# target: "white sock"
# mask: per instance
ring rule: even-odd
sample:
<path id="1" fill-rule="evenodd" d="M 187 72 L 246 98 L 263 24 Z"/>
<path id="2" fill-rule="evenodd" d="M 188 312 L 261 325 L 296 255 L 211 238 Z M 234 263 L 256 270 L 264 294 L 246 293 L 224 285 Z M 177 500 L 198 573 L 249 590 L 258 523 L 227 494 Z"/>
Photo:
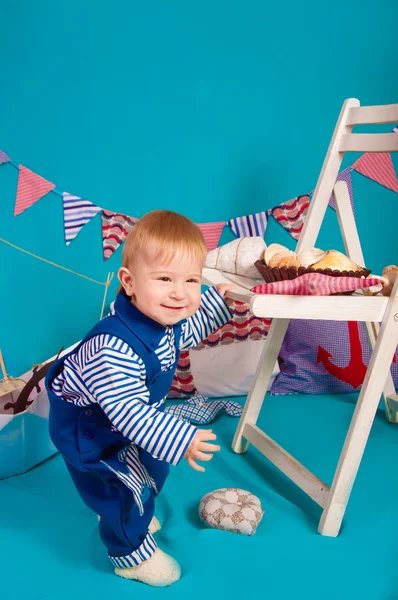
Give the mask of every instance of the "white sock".
<path id="1" fill-rule="evenodd" d="M 161 528 L 160 522 L 159 521 L 156 516 L 153 516 L 153 517 L 149 525 L 149 531 L 152 535 L 159 531 Z"/>
<path id="2" fill-rule="evenodd" d="M 163 587 L 168 586 L 179 580 L 181 575 L 180 565 L 173 558 L 157 548 L 152 556 L 137 566 L 129 568 L 115 568 L 115 573 L 120 577 L 141 582 L 156 587 Z"/>

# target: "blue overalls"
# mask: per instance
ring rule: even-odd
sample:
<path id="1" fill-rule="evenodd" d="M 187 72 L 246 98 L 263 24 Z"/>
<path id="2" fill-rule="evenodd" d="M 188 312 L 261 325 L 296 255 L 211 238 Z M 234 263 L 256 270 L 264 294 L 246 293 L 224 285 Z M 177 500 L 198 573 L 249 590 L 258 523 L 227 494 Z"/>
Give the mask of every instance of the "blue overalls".
<path id="1" fill-rule="evenodd" d="M 64 362 L 68 356 L 77 352 L 82 345 L 94 336 L 108 334 L 118 337 L 129 345 L 144 363 L 147 377 L 146 384 L 150 394 L 149 405 L 158 402 L 169 392 L 179 355 L 178 344 L 180 339 L 182 321 L 173 327 L 176 343 L 176 358 L 174 367 L 163 372 L 158 358 L 154 351 L 165 331 L 164 327 L 141 313 L 129 300 L 122 291 L 115 301 L 115 314 L 107 317 L 96 325 L 72 352 L 55 362 L 47 374 L 46 385 L 50 401 L 49 427 L 52 441 L 63 457 L 76 487 L 85 504 L 100 516 L 100 534 L 113 564 L 122 568 L 136 565 L 150 557 L 157 547 L 147 528 L 154 514 L 154 499 L 162 488 L 169 473 L 169 463 L 156 459 L 118 432 L 98 404 L 80 407 L 64 400 L 53 393 L 51 383 L 62 371 Z"/>

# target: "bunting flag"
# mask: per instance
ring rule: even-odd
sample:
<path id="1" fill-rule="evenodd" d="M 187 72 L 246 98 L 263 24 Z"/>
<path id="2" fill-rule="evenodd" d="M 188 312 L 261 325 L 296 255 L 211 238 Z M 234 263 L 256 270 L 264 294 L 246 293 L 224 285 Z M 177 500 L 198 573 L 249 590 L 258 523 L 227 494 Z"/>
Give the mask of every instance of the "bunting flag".
<path id="1" fill-rule="evenodd" d="M 268 218 L 268 213 L 264 211 L 257 213 L 232 219 L 227 222 L 237 237 L 249 237 L 258 236 L 263 237 L 267 228 Z"/>
<path id="2" fill-rule="evenodd" d="M 353 212 L 355 218 L 355 211 L 353 193 L 352 181 L 351 172 L 351 167 L 348 167 L 339 174 L 336 181 L 344 181 L 347 183 L 350 201 Z M 334 210 L 336 210 L 336 206 L 334 196 L 332 193 L 328 205 Z"/>
<path id="3" fill-rule="evenodd" d="M 352 165 L 352 169 L 373 180 L 387 188 L 398 193 L 398 181 L 395 172 L 390 153 L 365 153 Z"/>
<path id="4" fill-rule="evenodd" d="M 208 251 L 215 249 L 218 245 L 225 223 L 224 221 L 220 222 L 216 222 L 200 224 L 197 224 L 203 235 L 205 239 L 206 244 Z"/>
<path id="5" fill-rule="evenodd" d="M 4 151 L 0 150 L 0 164 L 3 164 L 9 162 L 11 160 L 8 156 Z"/>
<path id="6" fill-rule="evenodd" d="M 77 235 L 84 226 L 102 209 L 89 201 L 63 191 L 64 225 L 65 242 L 68 246 Z"/>
<path id="7" fill-rule="evenodd" d="M 300 236 L 308 210 L 311 195 L 307 194 L 295 198 L 271 209 L 269 211 L 278 223 L 282 225 L 294 239 L 298 240 Z"/>
<path id="8" fill-rule="evenodd" d="M 104 260 L 107 260 L 118 248 L 125 240 L 128 234 L 137 222 L 138 219 L 121 214 L 105 210 L 102 210 L 102 228 L 103 246 Z"/>
<path id="9" fill-rule="evenodd" d="M 16 200 L 14 211 L 14 217 L 20 214 L 56 187 L 55 185 L 21 165 L 20 164 Z"/>

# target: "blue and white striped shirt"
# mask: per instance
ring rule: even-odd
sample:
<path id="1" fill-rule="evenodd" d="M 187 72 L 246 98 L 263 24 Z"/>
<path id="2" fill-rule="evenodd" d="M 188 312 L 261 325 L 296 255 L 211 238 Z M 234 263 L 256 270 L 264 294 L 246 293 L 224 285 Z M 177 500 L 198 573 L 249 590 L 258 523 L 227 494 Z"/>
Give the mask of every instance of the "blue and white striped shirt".
<path id="1" fill-rule="evenodd" d="M 146 385 L 146 371 L 144 363 L 131 347 L 119 338 L 108 334 L 102 334 L 92 338 L 82 345 L 80 349 L 65 360 L 62 373 L 53 381 L 52 388 L 56 395 L 78 406 L 86 406 L 92 403 L 98 403 L 116 429 L 131 441 L 150 453 L 153 457 L 176 465 L 184 455 L 196 431 L 195 427 L 158 409 L 164 404 L 164 398 L 156 403 L 149 405 L 149 391 Z M 194 347 L 214 331 L 230 320 L 232 316 L 222 297 L 216 288 L 211 288 L 202 295 L 199 310 L 183 324 L 179 349 L 184 350 Z M 163 371 L 175 367 L 176 350 L 173 327 L 167 327 L 156 351 Z"/>

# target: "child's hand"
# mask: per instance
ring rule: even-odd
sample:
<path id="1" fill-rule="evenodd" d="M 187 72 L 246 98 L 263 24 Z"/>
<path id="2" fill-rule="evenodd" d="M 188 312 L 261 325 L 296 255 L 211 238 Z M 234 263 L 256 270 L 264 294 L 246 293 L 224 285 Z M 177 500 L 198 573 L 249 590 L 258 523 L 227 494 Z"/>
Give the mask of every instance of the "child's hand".
<path id="1" fill-rule="evenodd" d="M 197 464 L 196 460 L 209 461 L 213 458 L 213 454 L 207 454 L 204 452 L 217 452 L 220 450 L 220 446 L 210 443 L 205 442 L 211 440 L 217 440 L 216 435 L 212 433 L 212 430 L 198 430 L 195 435 L 184 456 L 190 466 L 195 470 L 200 472 L 204 472 L 205 468 Z"/>
<path id="2" fill-rule="evenodd" d="M 227 291 L 231 291 L 235 289 L 236 289 L 236 285 L 232 284 L 216 284 L 216 288 L 219 293 L 224 299 L 225 301 L 225 295 Z"/>

